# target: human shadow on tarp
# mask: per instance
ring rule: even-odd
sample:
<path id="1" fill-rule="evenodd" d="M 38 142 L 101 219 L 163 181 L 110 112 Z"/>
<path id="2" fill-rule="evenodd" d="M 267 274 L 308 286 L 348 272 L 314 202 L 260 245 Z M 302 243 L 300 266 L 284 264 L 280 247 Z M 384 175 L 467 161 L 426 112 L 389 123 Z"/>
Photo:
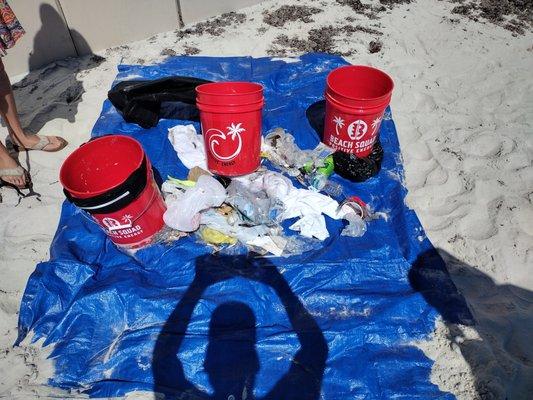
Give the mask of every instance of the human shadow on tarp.
<path id="1" fill-rule="evenodd" d="M 261 399 L 312 400 L 320 398 L 321 387 L 328 351 L 326 340 L 318 325 L 303 305 L 274 265 L 263 259 L 254 259 L 244 256 L 222 256 L 211 255 L 199 257 L 196 261 L 196 273 L 193 281 L 164 325 L 157 339 L 153 355 L 153 364 L 154 390 L 179 398 L 228 400 L 255 399 L 254 390 L 256 376 L 260 369 L 258 353 L 256 347 L 256 327 L 257 323 L 253 310 L 247 305 L 238 301 L 230 301 L 222 303 L 213 311 L 209 325 L 207 349 L 203 366 L 214 392 L 213 396 L 203 392 L 187 379 L 178 354 L 194 310 L 206 289 L 212 285 L 236 277 L 241 277 L 259 282 L 271 287 L 280 299 L 300 343 L 300 347 L 293 357 L 288 371 L 276 382 L 271 390 Z"/>
<path id="2" fill-rule="evenodd" d="M 530 345 L 530 333 L 533 329 L 533 292 L 516 286 L 507 284 L 499 285 L 488 275 L 441 250 L 434 249 L 420 255 L 409 272 L 409 279 L 412 287 L 423 295 L 426 301 L 440 313 L 446 328 L 445 333 L 451 346 L 456 346 L 468 364 L 473 375 L 475 388 L 480 398 L 493 398 L 526 399 L 533 390 L 533 349 Z M 471 330 L 477 332 L 476 338 L 472 336 Z"/>

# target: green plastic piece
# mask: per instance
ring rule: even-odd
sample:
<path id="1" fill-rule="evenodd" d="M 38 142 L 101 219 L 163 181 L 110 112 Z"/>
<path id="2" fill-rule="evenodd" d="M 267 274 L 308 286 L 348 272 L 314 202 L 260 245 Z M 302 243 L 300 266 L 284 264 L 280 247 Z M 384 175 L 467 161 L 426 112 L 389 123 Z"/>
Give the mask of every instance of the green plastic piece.
<path id="1" fill-rule="evenodd" d="M 324 160 L 323 166 L 318 168 L 317 167 L 317 172 L 324 175 L 328 177 L 332 175 L 334 171 L 334 161 L 332 155 L 328 155 Z"/>

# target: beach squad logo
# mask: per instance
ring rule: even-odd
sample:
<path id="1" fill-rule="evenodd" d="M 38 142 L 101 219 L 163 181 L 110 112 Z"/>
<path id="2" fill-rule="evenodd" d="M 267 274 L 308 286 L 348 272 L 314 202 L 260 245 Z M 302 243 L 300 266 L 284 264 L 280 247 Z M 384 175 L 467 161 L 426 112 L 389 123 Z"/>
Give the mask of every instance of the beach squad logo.
<path id="1" fill-rule="evenodd" d="M 113 218 L 107 217 L 102 220 L 102 223 L 106 226 L 109 231 L 115 231 L 123 229 L 131 228 L 132 224 L 131 217 L 133 216 L 129 215 L 124 215 L 122 218 L 122 223 L 117 220 Z"/>
<path id="2" fill-rule="evenodd" d="M 379 129 L 382 118 L 381 116 L 373 119 L 369 129 L 368 123 L 362 119 L 358 119 L 350 123 L 344 132 L 343 129 L 346 124 L 345 120 L 339 116 L 334 116 L 332 120 L 335 126 L 335 132 L 329 137 L 328 144 L 335 149 L 344 151 L 350 153 L 366 153 L 371 149 L 377 139 L 377 133 Z"/>
<path id="3" fill-rule="evenodd" d="M 367 132 L 368 128 L 368 126 L 365 121 L 361 120 L 356 120 L 349 125 L 347 131 L 348 129 L 348 136 L 353 140 L 361 140 Z"/>
<path id="4" fill-rule="evenodd" d="M 122 217 L 120 221 L 116 219 L 108 217 L 102 219 L 101 222 L 106 228 L 108 234 L 114 237 L 121 238 L 123 239 L 137 236 L 143 233 L 143 228 L 139 225 L 134 225 L 133 216 L 127 214 Z"/>

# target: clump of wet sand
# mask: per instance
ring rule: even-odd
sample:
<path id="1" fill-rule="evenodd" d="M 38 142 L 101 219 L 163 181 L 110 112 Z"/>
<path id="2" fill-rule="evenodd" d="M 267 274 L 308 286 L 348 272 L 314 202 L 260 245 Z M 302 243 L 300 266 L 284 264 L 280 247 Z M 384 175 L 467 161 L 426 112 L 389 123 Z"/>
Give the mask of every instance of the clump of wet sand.
<path id="1" fill-rule="evenodd" d="M 501 26 L 517 35 L 523 35 L 528 30 L 533 30 L 533 0 L 449 0 L 453 3 L 459 4 L 452 9 L 452 13 L 465 16 L 475 21 L 486 21 Z"/>
<path id="2" fill-rule="evenodd" d="M 226 28 L 234 25 L 241 24 L 246 21 L 246 14 L 233 12 L 229 12 L 221 15 L 218 17 L 197 23 L 189 28 L 178 30 L 176 32 L 178 39 L 181 39 L 191 35 L 200 36 L 204 34 L 209 34 L 213 36 L 219 36 L 225 32 Z"/>
<path id="3" fill-rule="evenodd" d="M 364 33 L 379 36 L 383 35 L 379 30 L 358 25 L 347 25 L 337 26 L 329 25 L 318 28 L 311 29 L 308 33 L 307 38 L 291 37 L 285 34 L 278 35 L 273 41 L 271 47 L 267 51 L 269 55 L 282 56 L 286 56 L 293 53 L 318 52 L 347 56 L 353 54 L 353 51 L 340 51 L 337 47 L 336 41 L 344 36 L 349 37 L 356 33 Z M 375 44 L 372 45 L 373 53 L 381 50 L 381 46 L 377 47 L 375 43 L 381 42 L 375 40 L 370 42 Z"/>
<path id="4" fill-rule="evenodd" d="M 263 22 L 271 26 L 278 27 L 283 27 L 287 22 L 300 21 L 307 23 L 314 22 L 314 20 L 310 17 L 321 12 L 319 8 L 301 5 L 284 5 L 273 11 L 264 10 L 263 15 Z"/>

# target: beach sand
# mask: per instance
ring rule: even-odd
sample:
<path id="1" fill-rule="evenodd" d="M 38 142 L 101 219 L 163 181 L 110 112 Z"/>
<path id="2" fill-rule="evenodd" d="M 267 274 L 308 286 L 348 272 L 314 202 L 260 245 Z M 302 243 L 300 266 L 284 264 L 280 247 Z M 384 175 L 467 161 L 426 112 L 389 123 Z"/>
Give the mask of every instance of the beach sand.
<path id="1" fill-rule="evenodd" d="M 533 390 L 533 349 L 528 339 L 533 328 L 533 94 L 533 35 L 526 29 L 524 34 L 480 18 L 450 12 L 458 3 L 434 0 L 404 1 L 384 1 L 386 8 L 376 1 L 373 8 L 358 9 L 358 1 L 307 1 L 272 1 L 178 31 L 163 33 L 143 41 L 99 52 L 98 56 L 57 62 L 18 80 L 14 87 L 22 121 L 30 131 L 66 137 L 70 144 L 62 153 L 30 152 L 29 158 L 35 191 L 41 195 L 19 200 L 14 191 L 0 188 L 0 371 L 0 398 L 79 398 L 44 385 L 53 372 L 53 362 L 46 357 L 51 351 L 27 340 L 18 348 L 11 347 L 17 336 L 18 309 L 26 282 L 38 262 L 49 258 L 49 247 L 58 222 L 63 196 L 57 172 L 64 158 L 88 138 L 120 63 L 147 64 L 159 62 L 168 56 L 184 54 L 218 55 L 289 56 L 304 51 L 327 51 L 342 54 L 352 63 L 373 65 L 388 72 L 396 82 L 392 104 L 405 166 L 405 184 L 409 191 L 406 203 L 416 211 L 429 238 L 447 260 L 451 276 L 469 304 L 478 323 L 471 328 L 438 321 L 434 335 L 418 345 L 435 362 L 430 380 L 461 399 L 526 399 Z M 282 5 L 305 6 L 274 13 Z M 135 393 L 127 398 L 154 398 L 149 394 Z M 21 163 L 26 166 L 27 154 L 20 154 Z M 2 127 L 2 140 L 8 132 Z"/>

